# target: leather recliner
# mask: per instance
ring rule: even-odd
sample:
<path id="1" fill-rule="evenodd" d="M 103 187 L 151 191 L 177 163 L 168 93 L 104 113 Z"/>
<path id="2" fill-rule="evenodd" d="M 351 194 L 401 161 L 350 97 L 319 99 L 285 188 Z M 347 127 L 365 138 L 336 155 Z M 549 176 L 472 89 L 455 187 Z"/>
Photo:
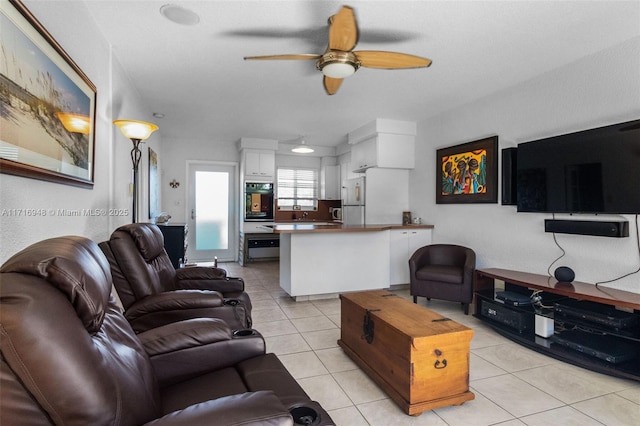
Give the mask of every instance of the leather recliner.
<path id="1" fill-rule="evenodd" d="M 333 421 L 317 402 L 312 402 L 274 354 L 264 354 L 264 340 L 258 332 L 234 333 L 223 320 L 207 318 L 181 321 L 136 334 L 121 313 L 111 292 L 112 286 L 108 262 L 95 243 L 85 238 L 70 236 L 41 241 L 14 255 L 0 269 L 0 424 L 58 425 L 213 425 L 292 425 L 296 416 L 301 424 L 331 425 Z"/>
<path id="2" fill-rule="evenodd" d="M 422 247 L 415 251 L 409 261 L 410 277 L 410 293 L 413 297 L 413 301 L 417 304 L 417 296 L 426 297 L 428 301 L 432 298 L 458 302 L 462 304 L 465 314 L 469 313 L 469 306 L 473 298 L 473 281 L 476 262 L 475 252 L 471 248 L 450 244 L 434 244 Z"/>
<path id="3" fill-rule="evenodd" d="M 99 244 L 109 262 L 116 291 L 124 309 L 124 314 L 137 332 L 144 331 L 157 326 L 185 319 L 207 317 L 224 319 L 231 328 L 239 329 L 251 327 L 251 301 L 244 289 L 244 281 L 240 278 L 227 277 L 225 269 L 210 267 L 192 267 L 175 269 L 172 264 L 164 248 L 164 238 L 157 225 L 144 223 L 132 223 L 120 227 L 113 232 L 109 240 Z"/>

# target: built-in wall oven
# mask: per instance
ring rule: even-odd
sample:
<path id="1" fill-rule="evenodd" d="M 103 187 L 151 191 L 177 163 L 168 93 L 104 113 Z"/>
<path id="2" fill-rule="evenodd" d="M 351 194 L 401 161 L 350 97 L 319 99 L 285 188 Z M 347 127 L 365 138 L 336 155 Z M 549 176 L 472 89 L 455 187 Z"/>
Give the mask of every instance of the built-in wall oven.
<path id="1" fill-rule="evenodd" d="M 253 182 L 245 182 L 245 221 L 274 221 L 274 187 L 273 183 Z"/>

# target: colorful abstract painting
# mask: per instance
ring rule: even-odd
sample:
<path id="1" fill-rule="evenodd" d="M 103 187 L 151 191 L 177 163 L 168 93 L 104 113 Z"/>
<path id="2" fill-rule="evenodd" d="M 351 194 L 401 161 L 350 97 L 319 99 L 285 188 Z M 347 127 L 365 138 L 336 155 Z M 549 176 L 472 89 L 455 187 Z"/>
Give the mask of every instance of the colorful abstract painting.
<path id="1" fill-rule="evenodd" d="M 486 193 L 486 149 L 478 150 L 442 157 L 442 195 L 473 194 Z"/>
<path id="2" fill-rule="evenodd" d="M 497 165 L 496 156 L 498 137 L 493 137 L 437 150 L 437 174 L 436 179 L 437 185 L 436 200 L 438 204 L 445 203 L 497 202 Z"/>

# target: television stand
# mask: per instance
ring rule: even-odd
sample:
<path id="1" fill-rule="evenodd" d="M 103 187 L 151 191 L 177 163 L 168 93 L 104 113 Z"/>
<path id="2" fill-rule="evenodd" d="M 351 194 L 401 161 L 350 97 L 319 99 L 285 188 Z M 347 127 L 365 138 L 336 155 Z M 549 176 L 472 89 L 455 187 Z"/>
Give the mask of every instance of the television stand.
<path id="1" fill-rule="evenodd" d="M 474 289 L 475 317 L 490 325 L 497 332 L 513 341 L 538 352 L 593 371 L 618 377 L 640 381 L 640 294 L 606 287 L 597 287 L 593 284 L 581 282 L 561 283 L 554 278 L 542 275 L 496 268 L 476 269 Z M 550 308 L 556 303 L 572 303 L 576 300 L 587 301 L 587 306 L 596 306 L 608 309 L 613 307 L 635 325 L 628 326 L 630 321 L 625 321 L 624 329 L 617 328 L 615 324 L 599 323 L 593 321 L 588 310 L 584 318 L 558 316 L 555 320 L 555 337 L 551 336 L 546 338 L 536 334 L 535 319 L 554 320 L 554 309 Z M 631 361 L 613 362 L 600 353 L 594 354 L 590 348 L 569 348 L 553 341 L 565 331 L 571 328 L 608 336 L 625 347 L 638 348 Z M 504 290 L 524 294 L 530 294 L 534 291 L 541 291 L 542 303 L 545 308 L 534 305 L 513 305 L 498 302 L 496 298 L 496 287 L 495 280 L 504 281 Z"/>

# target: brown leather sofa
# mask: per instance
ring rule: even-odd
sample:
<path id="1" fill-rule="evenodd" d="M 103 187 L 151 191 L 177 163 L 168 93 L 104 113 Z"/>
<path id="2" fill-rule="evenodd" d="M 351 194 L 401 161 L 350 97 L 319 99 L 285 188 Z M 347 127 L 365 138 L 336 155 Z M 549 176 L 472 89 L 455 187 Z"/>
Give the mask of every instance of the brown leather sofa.
<path id="1" fill-rule="evenodd" d="M 472 249 L 458 245 L 446 244 L 434 244 L 419 248 L 412 256 L 409 261 L 410 277 L 410 293 L 415 304 L 418 296 L 426 297 L 428 301 L 432 298 L 460 302 L 466 315 L 469 311 L 469 306 L 473 298 L 473 280 L 476 262 L 476 255 Z"/>
<path id="2" fill-rule="evenodd" d="M 334 423 L 319 404 L 311 400 L 284 367 L 274 354 L 264 354 L 264 338 L 252 329 L 234 333 L 224 321 L 210 318 L 192 319 L 173 323 L 136 334 L 121 313 L 112 292 L 112 281 L 108 262 L 96 244 L 86 238 L 69 236 L 41 241 L 14 255 L 0 269 L 0 425 L 143 425 L 214 425 L 292 425 L 296 416 L 300 424 L 330 425 Z"/>
<path id="3" fill-rule="evenodd" d="M 223 269 L 210 267 L 192 267 L 175 270 L 165 250 L 163 235 L 156 225 L 144 223 L 135 223 L 122 226 L 115 230 L 108 241 L 99 244 L 109 262 L 116 291 L 124 309 L 124 314 L 138 333 L 158 326 L 185 319 L 207 317 L 224 319 L 233 330 L 251 327 L 251 301 L 244 289 L 243 279 L 228 277 Z"/>

